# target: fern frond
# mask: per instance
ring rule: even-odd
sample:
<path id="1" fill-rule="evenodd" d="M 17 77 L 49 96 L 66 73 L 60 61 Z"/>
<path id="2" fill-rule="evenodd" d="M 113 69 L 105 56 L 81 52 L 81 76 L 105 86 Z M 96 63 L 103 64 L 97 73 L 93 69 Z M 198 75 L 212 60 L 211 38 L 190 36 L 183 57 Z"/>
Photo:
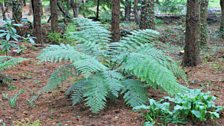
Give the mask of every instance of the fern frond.
<path id="1" fill-rule="evenodd" d="M 156 87 L 158 86 L 171 95 L 174 95 L 178 93 L 183 92 L 188 90 L 187 88 L 177 83 L 176 77 L 174 75 L 171 71 L 159 63 L 155 58 L 150 55 L 138 53 L 130 53 L 129 56 L 127 56 L 125 61 L 123 63 L 120 68 L 124 71 L 128 73 L 130 73 L 136 76 L 143 81 L 145 81 L 150 85 L 154 87 Z"/>
<path id="2" fill-rule="evenodd" d="M 85 90 L 85 85 L 86 85 L 88 84 L 86 80 L 82 79 L 83 80 L 80 80 L 76 82 L 65 92 L 65 95 L 69 95 L 72 94 L 72 97 L 71 97 L 73 105 L 75 105 L 79 103 L 83 100 L 83 95 L 85 91 L 84 88 Z"/>
<path id="3" fill-rule="evenodd" d="M 69 45 L 60 44 L 62 45 L 60 45 L 52 45 L 43 50 L 43 52 L 37 57 L 43 62 L 48 62 L 46 61 L 55 62 L 67 61 L 72 62 L 72 63 L 76 69 L 86 77 L 87 77 L 92 73 L 103 71 L 107 70 L 108 68 L 97 60 L 98 59 L 92 56 L 88 55 L 78 51 L 73 47 Z"/>
<path id="4" fill-rule="evenodd" d="M 0 71 L 3 70 L 13 67 L 19 63 L 20 63 L 25 60 L 28 60 L 24 58 L 15 58 L 8 56 L 0 56 Z"/>
<path id="5" fill-rule="evenodd" d="M 43 88 L 41 91 L 46 92 L 50 91 L 56 88 L 70 77 L 76 76 L 76 72 L 75 71 L 74 66 L 70 65 L 65 65 L 61 67 L 57 69 L 56 69 L 49 79 L 47 85 L 44 87 Z"/>
<path id="6" fill-rule="evenodd" d="M 138 48 L 147 43 L 151 43 L 155 41 L 159 36 L 159 32 L 150 29 L 146 29 L 144 30 L 138 30 L 131 32 L 131 35 L 129 35 L 123 38 L 118 42 L 111 43 L 109 46 L 110 46 L 110 50 L 108 51 L 112 52 L 112 55 L 120 54 L 122 53 L 126 53 L 134 51 Z"/>
<path id="7" fill-rule="evenodd" d="M 107 84 L 110 91 L 113 96 L 117 97 L 119 96 L 119 92 L 122 90 L 123 86 L 121 82 L 124 78 L 123 75 L 115 71 L 105 71 L 102 73 L 103 79 L 104 77 L 105 84 Z"/>
<path id="8" fill-rule="evenodd" d="M 105 55 L 105 51 L 108 47 L 108 43 L 110 42 L 110 31 L 105 28 L 98 22 L 96 22 L 86 18 L 75 18 L 73 21 L 77 28 L 77 31 L 70 33 L 71 34 L 70 37 L 74 39 L 76 43 L 75 44 L 78 49 L 80 49 L 80 51 L 84 52 L 87 54 L 95 55 L 96 56 L 101 55 Z"/>
<path id="9" fill-rule="evenodd" d="M 86 105 L 90 107 L 90 109 L 93 113 L 97 113 L 101 110 L 104 109 L 106 102 L 106 98 L 109 92 L 107 87 L 102 78 L 101 74 L 96 74 L 92 76 L 88 79 L 88 85 L 85 85 L 85 91 L 83 95 L 84 95 L 86 103 Z"/>
<path id="10" fill-rule="evenodd" d="M 136 48 L 136 52 L 141 54 L 148 55 L 152 56 L 156 61 L 173 72 L 173 73 L 176 77 L 181 78 L 186 82 L 187 82 L 187 77 L 184 70 L 173 60 L 169 57 L 165 55 L 162 51 L 157 49 L 150 44 L 144 44 L 144 45 L 140 47 L 137 50 Z"/>
<path id="11" fill-rule="evenodd" d="M 44 49 L 43 50 L 39 56 L 37 58 L 42 62 L 57 62 L 66 61 L 73 62 L 79 60 L 84 57 L 86 57 L 86 55 L 79 52 L 73 47 L 69 45 L 62 44 L 60 45 L 51 45 L 48 47 Z"/>
<path id="12" fill-rule="evenodd" d="M 136 80 L 129 79 L 124 81 L 123 80 L 123 85 L 124 87 L 122 93 L 123 95 L 124 93 L 123 99 L 124 97 L 125 102 L 132 107 L 133 107 L 145 104 L 147 100 L 148 96 L 147 95 L 147 91 L 146 89 L 140 81 Z"/>

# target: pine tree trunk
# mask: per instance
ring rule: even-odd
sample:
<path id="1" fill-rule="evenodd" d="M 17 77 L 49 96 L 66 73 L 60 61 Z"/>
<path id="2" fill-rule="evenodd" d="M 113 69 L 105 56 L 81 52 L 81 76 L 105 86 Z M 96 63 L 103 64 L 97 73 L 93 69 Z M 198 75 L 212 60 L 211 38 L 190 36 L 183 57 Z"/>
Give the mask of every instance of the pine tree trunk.
<path id="1" fill-rule="evenodd" d="M 195 66 L 201 63 L 200 54 L 200 47 L 199 49 L 200 43 L 200 0 L 187 0 L 187 10 L 186 23 L 185 46 L 184 51 L 185 51 L 183 59 L 183 65 L 186 66 Z"/>
<path id="2" fill-rule="evenodd" d="M 6 20 L 6 16 L 5 11 L 6 13 L 4 2 L 1 4 L 1 8 L 3 20 Z"/>
<path id="3" fill-rule="evenodd" d="M 138 0 L 134 0 L 134 16 L 136 24 L 139 24 L 140 22 L 140 20 L 138 12 Z"/>
<path id="4" fill-rule="evenodd" d="M 131 7 L 131 1 L 130 0 L 126 0 L 125 5 L 125 19 L 126 21 L 130 21 Z"/>
<path id="5" fill-rule="evenodd" d="M 208 4 L 209 0 L 201 0 L 200 11 L 200 20 L 201 28 L 200 26 L 201 32 L 201 39 L 200 46 L 203 47 L 207 47 L 208 43 L 208 38 L 209 40 L 208 35 L 208 25 L 207 21 L 208 15 Z"/>
<path id="6" fill-rule="evenodd" d="M 21 23 L 22 15 L 23 1 L 21 0 L 13 0 L 12 3 L 12 14 L 13 20 L 17 23 Z"/>
<path id="7" fill-rule="evenodd" d="M 39 43 L 43 44 L 42 41 L 42 30 L 41 23 L 41 19 L 42 13 L 41 15 L 42 11 L 42 5 L 41 0 L 31 0 L 32 4 L 33 12 L 33 23 L 34 27 L 33 31 L 35 38 L 36 36 L 36 41 Z"/>
<path id="8" fill-rule="evenodd" d="M 57 6 L 57 0 L 50 0 L 50 4 L 51 16 L 51 28 L 52 32 L 57 32 L 58 28 L 58 21 Z"/>
<path id="9" fill-rule="evenodd" d="M 220 37 L 224 38 L 224 0 L 220 0 L 221 12 L 222 13 L 221 20 L 220 28 L 220 32 L 222 36 Z"/>
<path id="10" fill-rule="evenodd" d="M 75 3 L 74 0 L 71 0 L 70 3 L 71 7 L 73 11 L 73 15 L 74 17 L 78 17 L 79 13 L 79 0 L 75 0 Z"/>
<path id="11" fill-rule="evenodd" d="M 113 0 L 112 3 L 112 29 L 111 27 L 112 35 L 112 40 L 115 41 L 119 41 L 120 39 L 120 26 L 119 28 L 120 20 L 120 0 Z"/>
<path id="12" fill-rule="evenodd" d="M 140 29 L 155 29 L 155 23 L 154 19 L 155 21 L 154 6 L 154 0 L 143 0 L 142 3 L 141 14 Z"/>

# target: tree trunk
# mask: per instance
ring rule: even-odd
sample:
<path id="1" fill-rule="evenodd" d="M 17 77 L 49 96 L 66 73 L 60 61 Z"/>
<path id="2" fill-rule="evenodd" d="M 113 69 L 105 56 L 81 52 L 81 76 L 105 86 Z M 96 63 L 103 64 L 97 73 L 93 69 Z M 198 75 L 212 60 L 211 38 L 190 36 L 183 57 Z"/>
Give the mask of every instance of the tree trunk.
<path id="1" fill-rule="evenodd" d="M 119 27 L 120 21 L 120 0 L 113 0 L 112 3 L 112 29 L 111 27 L 112 35 L 112 39 L 115 43 L 115 41 L 119 41 L 120 39 L 120 25 Z"/>
<path id="2" fill-rule="evenodd" d="M 57 6 L 57 0 L 50 0 L 50 4 L 51 16 L 51 28 L 52 32 L 57 32 L 58 28 L 58 21 Z"/>
<path id="3" fill-rule="evenodd" d="M 23 5 L 26 6 L 26 0 L 23 0 Z"/>
<path id="4" fill-rule="evenodd" d="M 73 15 L 74 17 L 78 17 L 79 11 L 79 0 L 75 0 L 75 3 L 74 0 L 71 0 L 70 3 L 71 7 L 73 11 Z"/>
<path id="5" fill-rule="evenodd" d="M 125 19 L 126 21 L 130 21 L 131 7 L 131 0 L 126 0 L 125 5 Z"/>
<path id="6" fill-rule="evenodd" d="M 13 20 L 17 23 L 21 23 L 22 15 L 23 1 L 21 0 L 13 0 L 12 3 L 12 14 Z"/>
<path id="7" fill-rule="evenodd" d="M 140 18 L 138 12 L 138 0 L 134 0 L 134 16 L 136 24 L 140 24 Z"/>
<path id="8" fill-rule="evenodd" d="M 29 6 L 29 11 L 28 15 L 32 15 L 33 13 L 32 3 L 30 3 Z"/>
<path id="9" fill-rule="evenodd" d="M 3 20 L 6 20 L 6 13 L 5 15 L 6 11 L 5 7 L 4 2 L 1 4 L 1 8 Z"/>
<path id="10" fill-rule="evenodd" d="M 96 20 L 99 20 L 99 10 L 100 4 L 100 0 L 97 0 L 97 4 L 96 15 Z"/>
<path id="11" fill-rule="evenodd" d="M 187 0 L 187 12 L 186 21 L 185 46 L 184 50 L 183 65 L 186 66 L 195 66 L 201 63 L 200 54 L 200 47 L 199 49 L 200 43 L 200 0 Z"/>
<path id="12" fill-rule="evenodd" d="M 200 26 L 201 32 L 201 41 L 200 43 L 201 47 L 207 47 L 208 43 L 208 38 L 209 40 L 208 35 L 208 25 L 207 21 L 208 15 L 208 4 L 209 0 L 201 0 L 200 11 L 200 20 L 201 28 Z"/>
<path id="13" fill-rule="evenodd" d="M 41 15 L 42 11 L 42 5 L 41 0 L 31 0 L 32 4 L 33 12 L 33 23 L 34 27 L 33 31 L 35 38 L 36 36 L 36 41 L 39 43 L 43 44 L 42 41 L 42 30 L 41 23 L 41 19 L 42 13 Z"/>
<path id="14" fill-rule="evenodd" d="M 155 29 L 155 23 L 154 19 L 155 21 L 154 6 L 154 0 L 143 0 L 142 3 L 141 14 L 140 29 Z"/>
<path id="15" fill-rule="evenodd" d="M 221 20 L 220 29 L 221 37 L 224 38 L 224 0 L 220 0 L 221 12 L 222 13 Z"/>

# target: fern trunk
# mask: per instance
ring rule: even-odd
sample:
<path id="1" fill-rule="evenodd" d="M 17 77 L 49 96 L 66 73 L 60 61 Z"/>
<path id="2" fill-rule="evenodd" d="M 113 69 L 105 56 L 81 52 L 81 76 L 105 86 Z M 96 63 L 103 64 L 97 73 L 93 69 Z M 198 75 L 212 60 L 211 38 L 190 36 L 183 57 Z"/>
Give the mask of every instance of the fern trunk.
<path id="1" fill-rule="evenodd" d="M 186 34 L 185 41 L 185 45 L 184 52 L 185 50 L 183 61 L 183 65 L 186 66 L 195 66 L 201 63 L 200 54 L 200 47 L 199 49 L 200 43 L 200 0 L 188 0 L 187 3 L 187 8 L 186 25 L 186 31 L 185 36 Z"/>

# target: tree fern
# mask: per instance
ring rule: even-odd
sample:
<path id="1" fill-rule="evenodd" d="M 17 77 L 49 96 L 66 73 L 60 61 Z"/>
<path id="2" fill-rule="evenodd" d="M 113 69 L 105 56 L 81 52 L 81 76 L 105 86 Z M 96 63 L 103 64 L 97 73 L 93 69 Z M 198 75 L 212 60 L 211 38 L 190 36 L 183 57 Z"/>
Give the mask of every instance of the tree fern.
<path id="1" fill-rule="evenodd" d="M 101 55 L 105 55 L 105 51 L 108 47 L 107 48 L 109 41 L 110 43 L 110 35 L 111 33 L 98 22 L 95 22 L 89 19 L 85 18 L 75 18 L 73 21 L 76 26 L 77 30 L 77 31 L 70 33 L 70 37 L 74 39 L 75 41 L 76 48 L 80 49 L 80 51 L 84 52 L 87 54 L 89 54 L 97 56 Z"/>
<path id="2" fill-rule="evenodd" d="M 96 113 L 103 109 L 105 106 L 106 102 L 106 98 L 107 98 L 109 93 L 110 93 L 116 97 L 117 97 L 123 86 L 121 83 L 123 77 L 121 74 L 114 71 L 104 71 L 92 75 L 88 78 L 85 78 L 78 81 L 74 84 L 66 91 L 66 95 L 71 95 L 72 93 L 72 99 L 73 105 L 75 105 L 80 102 L 83 98 L 86 102 L 86 105 L 89 106 L 92 111 L 92 112 Z"/>
<path id="3" fill-rule="evenodd" d="M 126 103 L 132 107 L 138 106 L 146 103 L 147 99 L 148 98 L 146 89 L 142 83 L 141 82 L 141 81 L 129 79 L 126 80 L 122 82 L 124 87 L 122 93 L 124 94 L 123 98 L 124 97 Z"/>
<path id="4" fill-rule="evenodd" d="M 15 58 L 8 56 L 0 56 L 0 71 L 13 67 L 19 63 L 27 59 L 23 58 Z"/>
<path id="5" fill-rule="evenodd" d="M 109 69 L 101 63 L 95 58 L 93 56 L 87 55 L 83 53 L 78 51 L 73 47 L 69 45 L 66 45 L 62 44 L 60 45 L 52 45 L 43 50 L 43 52 L 37 57 L 43 62 L 48 62 L 46 61 L 52 62 L 56 62 L 67 61 L 71 62 L 76 69 L 81 73 L 87 77 L 92 73 L 99 71 L 103 71 L 107 69 Z"/>
<path id="6" fill-rule="evenodd" d="M 174 95 L 178 92 L 182 92 L 187 90 L 187 88 L 185 88 L 177 83 L 176 79 L 174 75 L 170 70 L 163 66 L 158 63 L 152 56 L 138 53 L 132 53 L 127 56 L 126 58 L 126 62 L 125 60 L 120 68 L 121 69 L 126 72 L 132 74 L 136 76 L 140 79 L 147 82 L 149 84 L 154 87 L 158 86 L 167 92 L 172 95 Z"/>
<path id="7" fill-rule="evenodd" d="M 145 85 L 149 85 L 153 87 L 159 87 L 173 96 L 179 92 L 184 92 L 189 89 L 177 83 L 177 77 L 186 77 L 184 71 L 170 58 L 153 46 L 153 43 L 157 41 L 159 33 L 153 30 L 141 30 L 133 31 L 131 35 L 123 38 L 120 42 L 110 43 L 110 32 L 99 23 L 85 18 L 78 18 L 73 20 L 76 26 L 76 31 L 71 33 L 71 35 L 74 39 L 74 46 L 60 44 L 62 45 L 52 45 L 43 50 L 43 52 L 39 55 L 38 59 L 43 62 L 58 62 L 65 61 L 69 63 L 69 67 L 65 66 L 55 71 L 47 84 L 42 91 L 48 91 L 56 88 L 61 83 L 67 79 L 67 77 L 71 76 L 75 77 L 75 74 L 71 74 L 70 67 L 79 74 L 79 79 L 66 91 L 66 95 L 70 95 L 74 106 L 82 101 L 89 107 L 92 112 L 96 113 L 105 108 L 107 100 L 110 96 L 118 97 L 122 94 L 127 104 L 133 107 L 137 105 L 144 104 L 147 99 L 147 94 Z"/>

